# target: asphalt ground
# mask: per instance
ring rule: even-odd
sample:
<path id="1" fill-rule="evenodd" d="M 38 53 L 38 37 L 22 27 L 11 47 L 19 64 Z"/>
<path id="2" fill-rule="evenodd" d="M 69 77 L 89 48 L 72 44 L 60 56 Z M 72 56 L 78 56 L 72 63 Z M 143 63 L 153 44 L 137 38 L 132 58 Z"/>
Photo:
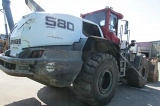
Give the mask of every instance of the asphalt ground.
<path id="1" fill-rule="evenodd" d="M 0 106 L 86 106 L 88 105 L 84 104 L 78 100 L 74 92 L 72 87 L 64 88 L 55 88 L 46 86 L 42 84 L 36 82 L 27 78 L 21 77 L 16 77 L 10 76 L 0 71 Z M 128 86 L 123 84 L 119 84 L 119 85 L 115 94 L 115 95 L 111 101 L 107 106 L 160 106 L 160 81 L 156 83 L 149 83 L 143 88 L 136 88 Z M 159 66 L 160 68 L 160 64 L 159 62 Z"/>

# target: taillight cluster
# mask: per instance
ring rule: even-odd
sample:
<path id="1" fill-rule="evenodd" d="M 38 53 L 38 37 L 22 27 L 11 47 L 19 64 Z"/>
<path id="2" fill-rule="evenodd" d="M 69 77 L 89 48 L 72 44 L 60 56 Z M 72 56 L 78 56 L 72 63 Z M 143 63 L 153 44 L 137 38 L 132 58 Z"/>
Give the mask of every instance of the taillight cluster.
<path id="1" fill-rule="evenodd" d="M 29 56 L 32 58 L 38 58 L 42 56 L 44 51 L 42 50 L 35 50 L 37 51 L 32 51 L 31 55 Z"/>

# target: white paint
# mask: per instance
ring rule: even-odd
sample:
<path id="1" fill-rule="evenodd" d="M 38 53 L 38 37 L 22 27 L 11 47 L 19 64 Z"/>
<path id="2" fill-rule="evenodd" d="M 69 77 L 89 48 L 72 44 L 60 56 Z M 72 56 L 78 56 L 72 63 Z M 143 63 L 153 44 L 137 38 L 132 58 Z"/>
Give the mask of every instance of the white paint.
<path id="1" fill-rule="evenodd" d="M 55 63 L 51 62 L 53 63 L 48 63 L 46 66 L 46 70 L 49 72 L 53 72 L 55 70 L 54 65 L 55 67 Z"/>

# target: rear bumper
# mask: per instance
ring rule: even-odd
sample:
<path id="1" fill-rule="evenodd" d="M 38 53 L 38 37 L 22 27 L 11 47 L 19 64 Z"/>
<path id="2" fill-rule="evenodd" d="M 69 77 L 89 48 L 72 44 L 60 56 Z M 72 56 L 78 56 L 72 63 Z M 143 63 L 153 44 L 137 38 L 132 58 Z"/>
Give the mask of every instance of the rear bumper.
<path id="1" fill-rule="evenodd" d="M 29 65 L 31 65 L 35 64 L 35 60 L 31 59 L 24 59 L 9 57 L 5 56 L 1 54 L 0 55 L 0 69 L 7 74 L 14 76 L 26 77 L 30 77 L 34 76 L 34 73 L 33 72 L 29 72 Z M 18 66 L 22 68 L 23 67 L 27 68 L 28 65 L 28 70 L 26 69 L 22 70 L 18 69 L 17 70 Z M 10 65 L 13 65 L 14 68 L 11 68 Z"/>
<path id="2" fill-rule="evenodd" d="M 82 61 L 81 58 L 82 52 L 78 51 L 60 50 L 59 51 L 55 50 L 45 50 L 41 58 L 16 58 L 0 55 L 0 69 L 4 72 L 10 75 L 14 76 L 27 77 L 37 81 L 41 83 L 51 85 L 51 86 L 62 87 L 69 86 L 75 79 L 79 73 L 81 69 L 82 65 Z"/>

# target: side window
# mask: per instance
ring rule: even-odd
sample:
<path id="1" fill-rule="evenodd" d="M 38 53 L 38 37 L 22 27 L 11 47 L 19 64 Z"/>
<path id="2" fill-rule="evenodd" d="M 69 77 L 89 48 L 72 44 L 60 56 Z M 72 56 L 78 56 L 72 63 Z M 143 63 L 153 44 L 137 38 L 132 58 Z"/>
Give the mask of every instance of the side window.
<path id="1" fill-rule="evenodd" d="M 82 32 L 85 36 L 89 37 L 90 36 L 96 36 L 101 37 L 101 34 L 99 30 L 98 26 L 95 25 L 90 23 L 84 22 L 83 23 L 83 27 Z"/>
<path id="2" fill-rule="evenodd" d="M 116 35 L 117 33 L 117 28 L 118 20 L 117 16 L 112 13 L 111 14 L 110 19 L 110 23 L 109 27 L 110 31 L 115 33 Z"/>
<path id="3" fill-rule="evenodd" d="M 105 25 L 106 15 L 106 11 L 101 11 L 97 12 L 94 12 L 90 14 L 88 14 L 84 16 L 83 17 L 83 18 L 91 21 L 96 23 L 101 26 L 104 26 Z"/>

